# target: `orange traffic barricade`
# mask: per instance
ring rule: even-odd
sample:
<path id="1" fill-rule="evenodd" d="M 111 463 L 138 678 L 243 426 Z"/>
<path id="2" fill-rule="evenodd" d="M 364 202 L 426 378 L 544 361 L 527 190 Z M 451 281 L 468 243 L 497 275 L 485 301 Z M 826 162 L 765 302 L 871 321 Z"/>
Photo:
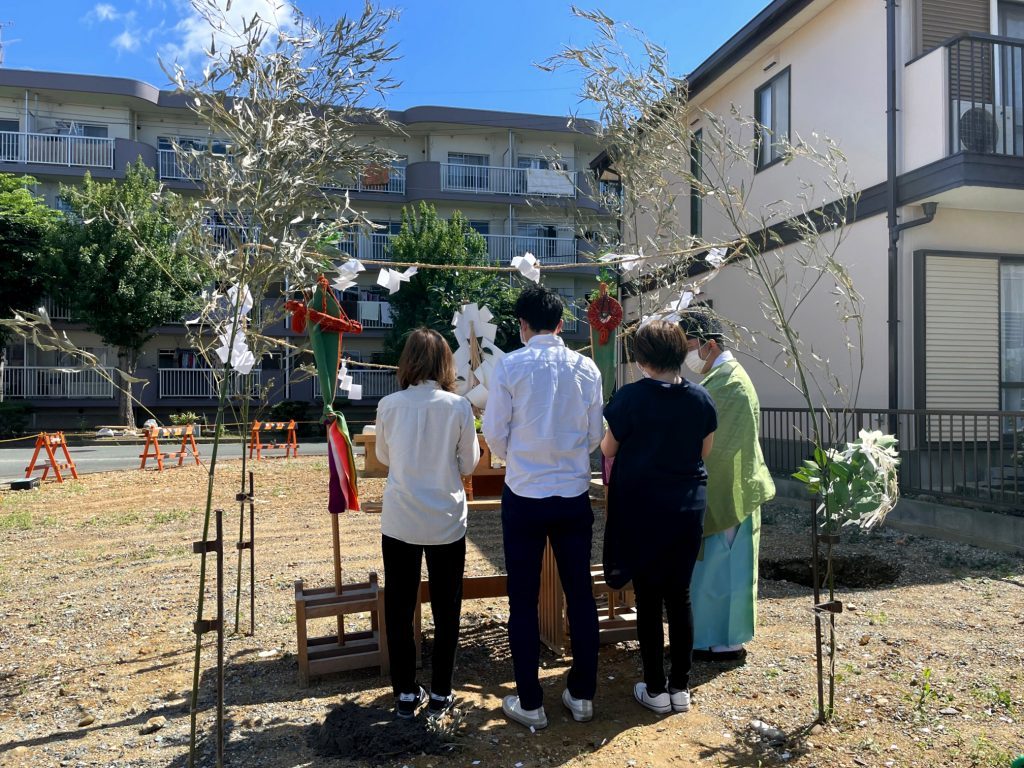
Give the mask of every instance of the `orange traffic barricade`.
<path id="1" fill-rule="evenodd" d="M 41 432 L 37 438 L 34 452 L 29 465 L 26 469 L 25 478 L 29 478 L 36 469 L 37 461 L 39 460 L 41 451 L 45 452 L 45 460 L 38 464 L 44 470 L 41 479 L 45 481 L 51 469 L 57 482 L 63 482 L 62 469 L 69 470 L 73 479 L 79 479 L 75 464 L 69 452 L 63 431 L 51 433 Z M 58 459 L 56 451 L 62 452 L 63 460 Z"/>
<path id="2" fill-rule="evenodd" d="M 284 449 L 283 455 L 276 455 L 283 458 L 297 457 L 298 451 L 298 446 L 296 434 L 296 425 L 294 419 L 287 422 L 262 422 L 257 420 L 252 422 L 251 436 L 249 448 L 249 458 L 261 459 L 263 451 Z M 263 442 L 260 435 L 267 432 L 284 432 L 283 443 L 273 439 L 269 442 Z"/>
<path id="3" fill-rule="evenodd" d="M 140 455 L 140 469 L 145 469 L 149 459 L 156 459 L 158 472 L 164 469 L 164 459 L 177 458 L 177 466 L 182 466 L 187 455 L 191 455 L 194 459 L 196 464 L 200 464 L 199 451 L 195 440 L 193 424 L 184 426 L 164 427 L 154 426 L 145 431 L 146 438 L 144 453 Z M 165 452 L 160 448 L 159 438 L 177 438 L 181 437 L 181 443 L 179 449 L 173 452 Z"/>

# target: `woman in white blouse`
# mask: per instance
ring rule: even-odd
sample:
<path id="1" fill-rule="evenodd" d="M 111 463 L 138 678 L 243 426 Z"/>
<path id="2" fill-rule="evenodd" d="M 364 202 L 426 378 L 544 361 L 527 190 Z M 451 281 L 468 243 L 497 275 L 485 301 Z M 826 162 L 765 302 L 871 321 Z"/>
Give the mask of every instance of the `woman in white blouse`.
<path id="1" fill-rule="evenodd" d="M 378 405 L 376 428 L 376 455 L 389 469 L 383 500 L 381 525 L 386 594 L 385 620 L 397 717 L 410 719 L 429 697 L 415 679 L 416 660 L 413 627 L 422 558 L 425 553 L 435 634 L 428 714 L 437 717 L 453 705 L 452 681 L 459 631 L 467 522 L 466 496 L 461 477 L 472 473 L 480 457 L 470 401 L 453 393 L 456 375 L 452 353 L 441 334 L 421 327 L 409 335 L 399 361 L 397 377 L 401 390 L 382 399 Z"/>

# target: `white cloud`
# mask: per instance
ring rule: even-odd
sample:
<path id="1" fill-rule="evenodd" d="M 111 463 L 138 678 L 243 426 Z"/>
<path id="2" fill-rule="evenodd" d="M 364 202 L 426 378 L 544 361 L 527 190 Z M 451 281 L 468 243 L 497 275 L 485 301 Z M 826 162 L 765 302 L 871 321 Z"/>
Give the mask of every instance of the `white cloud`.
<path id="1" fill-rule="evenodd" d="M 94 7 L 85 15 L 84 19 L 90 22 L 94 21 L 105 22 L 115 21 L 123 15 L 113 4 L 102 2 L 94 5 Z"/>
<path id="2" fill-rule="evenodd" d="M 126 28 L 111 41 L 111 45 L 116 49 L 123 52 L 133 52 L 139 49 L 140 45 L 140 39 L 133 30 Z"/>
<path id="3" fill-rule="evenodd" d="M 162 55 L 169 60 L 185 65 L 202 59 L 211 42 L 211 28 L 189 0 L 177 0 L 182 16 L 173 29 L 174 39 L 163 46 Z M 248 20 L 257 14 L 275 29 L 294 30 L 292 4 L 281 0 L 233 0 L 227 18 L 231 28 L 239 31 L 242 27 L 242 19 Z M 224 29 L 213 34 L 217 50 L 224 50 L 239 42 L 239 37 Z M 209 0 L 221 8 L 225 8 L 226 0 Z"/>

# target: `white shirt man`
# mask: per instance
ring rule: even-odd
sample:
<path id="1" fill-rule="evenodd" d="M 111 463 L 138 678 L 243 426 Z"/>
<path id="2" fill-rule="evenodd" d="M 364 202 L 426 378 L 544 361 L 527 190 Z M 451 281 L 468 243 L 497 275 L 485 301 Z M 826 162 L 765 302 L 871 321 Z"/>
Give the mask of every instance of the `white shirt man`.
<path id="1" fill-rule="evenodd" d="M 503 537 L 510 607 L 509 636 L 518 694 L 504 697 L 503 710 L 510 719 L 537 730 L 547 726 L 538 674 L 539 654 L 538 601 L 542 556 L 549 539 L 565 591 L 574 661 L 561 699 L 577 721 L 591 720 L 597 673 L 598 625 L 589 569 L 593 518 L 589 497 L 590 457 L 602 438 L 602 393 L 600 372 L 591 360 L 568 349 L 559 337 L 563 306 L 557 294 L 540 286 L 525 288 L 515 306 L 525 347 L 506 356 L 495 369 L 482 430 L 493 453 L 506 460 L 506 480 L 502 500 Z"/>

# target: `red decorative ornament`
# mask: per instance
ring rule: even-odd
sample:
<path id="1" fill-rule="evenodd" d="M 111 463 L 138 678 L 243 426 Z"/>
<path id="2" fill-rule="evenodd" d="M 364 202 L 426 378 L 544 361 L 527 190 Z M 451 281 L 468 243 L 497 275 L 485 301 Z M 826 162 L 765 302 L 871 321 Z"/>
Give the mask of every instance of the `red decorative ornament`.
<path id="1" fill-rule="evenodd" d="M 621 304 L 608 293 L 608 285 L 602 282 L 599 287 L 599 297 L 591 302 L 588 308 L 588 320 L 592 328 L 597 329 L 598 333 L 598 341 L 600 345 L 606 345 L 609 340 L 611 331 L 618 327 L 621 323 L 623 318 L 623 310 Z"/>

